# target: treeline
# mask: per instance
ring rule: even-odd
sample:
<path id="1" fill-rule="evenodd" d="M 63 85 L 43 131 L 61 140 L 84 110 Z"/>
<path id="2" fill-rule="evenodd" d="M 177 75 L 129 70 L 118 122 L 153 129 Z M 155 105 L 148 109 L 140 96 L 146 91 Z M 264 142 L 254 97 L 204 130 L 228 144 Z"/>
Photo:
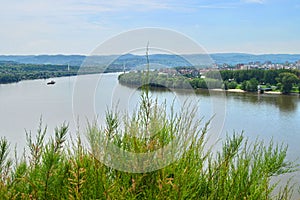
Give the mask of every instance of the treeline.
<path id="1" fill-rule="evenodd" d="M 211 78 L 206 79 L 200 78 L 188 78 L 184 76 L 175 75 L 175 76 L 168 75 L 160 73 L 156 71 L 152 71 L 154 72 L 149 72 L 148 77 L 149 81 L 146 81 L 146 74 L 143 72 L 131 72 L 119 75 L 119 83 L 127 85 L 140 86 L 144 85 L 144 83 L 148 82 L 150 86 L 155 87 L 175 88 L 184 89 L 201 88 L 205 89 L 210 88 L 221 88 L 223 83 L 219 80 L 215 79 L 209 79 Z"/>
<path id="2" fill-rule="evenodd" d="M 255 69 L 251 70 L 231 70 L 211 71 L 205 73 L 205 77 L 210 78 L 217 79 L 221 76 L 224 81 L 234 80 L 238 83 L 242 83 L 243 81 L 247 81 L 253 78 L 255 78 L 261 84 L 269 84 L 274 85 L 278 83 L 277 77 L 278 79 L 279 75 L 279 74 L 286 73 L 292 73 L 296 75 L 298 78 L 300 75 L 300 71 L 298 70 L 283 69 L 273 70 L 266 70 Z"/>
<path id="3" fill-rule="evenodd" d="M 291 92 L 293 89 L 293 87 L 300 88 L 299 82 L 300 84 L 299 76 L 300 78 L 300 71 L 298 70 L 285 69 L 271 70 L 265 70 L 255 69 L 253 70 L 228 70 L 214 71 L 210 71 L 205 74 L 205 77 L 215 79 L 219 79 L 221 78 L 224 82 L 223 87 L 226 91 L 226 89 L 232 89 L 239 88 L 243 90 L 253 92 L 258 90 L 258 85 L 265 85 L 268 89 L 272 88 L 279 89 L 281 92 L 286 94 Z"/>
<path id="4" fill-rule="evenodd" d="M 0 84 L 4 84 L 9 83 L 18 82 L 22 80 L 45 79 L 55 77 L 72 76 L 80 74 L 106 73 L 111 72 L 117 72 L 122 70 L 120 66 L 111 65 L 107 67 L 103 66 L 82 66 L 84 67 L 76 66 L 61 65 L 39 64 L 23 64 L 7 61 L 9 62 L 0 62 Z"/>
<path id="5" fill-rule="evenodd" d="M 69 66 L 69 71 L 67 65 L 43 65 L 27 64 L 23 64 L 8 62 L 6 63 L 0 63 L 0 84 L 4 84 L 9 83 L 18 82 L 22 80 L 43 79 L 54 77 L 71 76 L 76 75 L 79 68 L 80 67 L 74 66 Z"/>
<path id="6" fill-rule="evenodd" d="M 279 90 L 284 93 L 290 93 L 295 87 L 298 88 L 300 82 L 299 78 L 300 74 L 299 70 L 287 70 L 284 69 L 280 70 L 238 70 L 232 71 L 228 70 L 216 71 L 210 71 L 205 74 L 205 78 L 199 77 L 198 76 L 194 77 L 188 76 L 190 74 L 180 75 L 172 75 L 164 73 L 160 73 L 157 71 L 152 71 L 148 73 L 148 81 L 145 80 L 146 76 L 145 72 L 137 71 L 139 72 L 131 72 L 119 75 L 119 82 L 122 84 L 140 86 L 147 82 L 153 87 L 162 87 L 171 88 L 188 89 L 192 88 L 195 89 L 199 88 L 204 89 L 236 89 L 236 88 L 252 92 L 257 91 L 259 85 L 264 85 L 264 87 L 270 89 Z"/>

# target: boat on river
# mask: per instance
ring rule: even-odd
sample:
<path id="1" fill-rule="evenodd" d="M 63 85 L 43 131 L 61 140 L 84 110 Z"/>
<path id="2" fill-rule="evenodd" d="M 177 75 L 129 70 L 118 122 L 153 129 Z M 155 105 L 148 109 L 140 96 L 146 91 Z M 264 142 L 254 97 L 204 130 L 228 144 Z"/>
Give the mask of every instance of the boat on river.
<path id="1" fill-rule="evenodd" d="M 52 81 L 47 82 L 47 85 L 52 85 L 56 83 L 54 80 L 50 80 Z"/>

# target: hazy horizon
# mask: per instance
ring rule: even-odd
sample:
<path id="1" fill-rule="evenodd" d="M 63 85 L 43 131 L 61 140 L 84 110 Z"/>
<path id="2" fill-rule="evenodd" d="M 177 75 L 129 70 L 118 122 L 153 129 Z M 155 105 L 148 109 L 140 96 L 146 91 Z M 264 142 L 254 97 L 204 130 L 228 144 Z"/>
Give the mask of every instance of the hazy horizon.
<path id="1" fill-rule="evenodd" d="M 208 55 L 219 54 L 232 54 L 251 55 L 258 55 L 256 56 L 263 55 L 299 55 L 300 57 L 300 53 L 256 53 L 238 52 L 210 52 L 212 53 L 207 53 Z M 94 56 L 95 55 L 81 54 L 66 54 L 56 53 L 58 54 L 52 53 L 54 54 L 0 54 L 0 56 Z M 127 55 L 129 54 L 105 54 L 101 55 L 97 55 L 96 56 L 114 56 Z M 149 55 L 173 55 L 175 54 L 159 53 L 149 53 Z M 198 53 L 200 54 L 177 54 L 180 55 L 206 55 L 204 54 Z M 144 56 L 141 54 L 128 53 L 130 54 L 140 56 Z"/>

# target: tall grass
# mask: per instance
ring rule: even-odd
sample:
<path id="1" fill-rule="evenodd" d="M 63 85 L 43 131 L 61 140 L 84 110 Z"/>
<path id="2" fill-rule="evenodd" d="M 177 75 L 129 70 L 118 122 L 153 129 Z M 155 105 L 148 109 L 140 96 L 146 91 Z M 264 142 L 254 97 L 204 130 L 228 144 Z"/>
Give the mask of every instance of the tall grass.
<path id="1" fill-rule="evenodd" d="M 209 148 L 205 148 L 209 123 L 201 124 L 195 118 L 196 109 L 184 109 L 177 114 L 167 112 L 166 105 L 160 105 L 144 93 L 141 99 L 141 106 L 131 115 L 127 114 L 123 115 L 112 112 L 106 112 L 106 124 L 103 128 L 94 123 L 90 123 L 87 127 L 86 135 L 89 140 L 89 147 L 83 145 L 79 134 L 75 143 L 66 143 L 66 137 L 68 133 L 68 125 L 64 124 L 55 129 L 53 138 L 45 141 L 46 128 L 43 128 L 41 123 L 35 138 L 32 138 L 31 133 L 27 133 L 27 141 L 29 152 L 24 154 L 19 158 L 13 159 L 9 157 L 10 145 L 4 137 L 0 139 L 0 199 L 290 199 L 292 192 L 292 186 L 287 184 L 280 190 L 278 182 L 272 183 L 271 178 L 277 176 L 294 171 L 296 167 L 293 163 L 286 161 L 287 146 L 272 143 L 265 144 L 261 141 L 250 142 L 241 134 L 233 134 L 227 137 L 219 151 L 214 152 Z M 152 152 L 165 146 L 174 140 L 183 148 L 181 152 L 172 152 L 175 158 L 173 162 L 163 168 L 136 173 L 121 171 L 100 162 L 100 158 L 105 158 L 107 144 L 112 143 L 120 148 L 129 152 L 143 153 Z M 146 133 L 152 133 L 149 137 L 142 135 Z M 161 155 L 157 154 L 155 158 L 159 159 Z M 184 136 L 190 136 L 186 141 Z M 133 164 L 126 167 L 135 167 Z"/>

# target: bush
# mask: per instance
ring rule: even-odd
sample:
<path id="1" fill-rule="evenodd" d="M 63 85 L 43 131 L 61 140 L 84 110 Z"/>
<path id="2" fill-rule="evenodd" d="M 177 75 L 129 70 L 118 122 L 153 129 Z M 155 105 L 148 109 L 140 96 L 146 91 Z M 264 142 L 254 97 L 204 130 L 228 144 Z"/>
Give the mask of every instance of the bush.
<path id="1" fill-rule="evenodd" d="M 255 78 L 253 78 L 248 81 L 243 81 L 241 85 L 241 89 L 246 91 L 253 92 L 257 91 L 258 88 L 257 87 L 259 83 L 258 82 Z"/>
<path id="2" fill-rule="evenodd" d="M 277 80 L 281 85 L 280 84 L 281 91 L 283 94 L 287 94 L 290 93 L 293 88 L 293 84 L 294 85 L 298 84 L 300 80 L 299 79 L 295 74 L 286 72 L 285 73 L 281 73 L 277 79 Z"/>
<path id="3" fill-rule="evenodd" d="M 232 81 L 228 83 L 228 89 L 236 89 L 238 85 L 237 82 L 233 81 Z"/>
<path id="4" fill-rule="evenodd" d="M 132 116 L 124 116 L 124 122 L 121 126 L 121 117 L 117 113 L 107 112 L 106 119 L 106 127 L 100 128 L 96 123 L 88 124 L 87 135 L 90 142 L 90 149 L 83 146 L 79 135 L 76 143 L 70 146 L 65 144 L 68 126 L 64 124 L 55 130 L 55 137 L 46 143 L 44 140 L 46 129 L 42 129 L 42 122 L 35 140 L 32 139 L 30 134 L 27 135 L 28 146 L 30 154 L 13 163 L 9 156 L 9 145 L 5 138 L 0 140 L 0 193 L 1 199 L 268 199 L 272 198 L 285 199 L 289 197 L 290 186 L 276 194 L 272 194 L 276 187 L 276 183 L 270 183 L 272 177 L 291 172 L 295 169 L 293 164 L 285 160 L 288 147 L 275 145 L 271 142 L 268 146 L 258 141 L 250 143 L 241 135 L 234 134 L 226 139 L 220 151 L 205 150 L 208 123 L 201 128 L 195 117 L 196 108 L 182 109 L 180 113 L 168 117 L 165 105 L 159 106 L 157 102 L 150 99 L 147 93 L 143 93 L 140 108 Z M 173 151 L 174 161 L 162 168 L 136 173 L 121 171 L 100 162 L 102 154 L 106 157 L 112 156 L 107 150 L 107 142 L 111 142 L 123 150 L 130 152 L 143 153 L 152 152 L 169 144 L 173 140 L 179 141 L 183 151 Z M 146 131 L 152 132 L 151 137 L 140 137 Z M 146 166 L 148 162 L 142 162 Z M 123 163 L 120 159 L 118 163 Z"/>

